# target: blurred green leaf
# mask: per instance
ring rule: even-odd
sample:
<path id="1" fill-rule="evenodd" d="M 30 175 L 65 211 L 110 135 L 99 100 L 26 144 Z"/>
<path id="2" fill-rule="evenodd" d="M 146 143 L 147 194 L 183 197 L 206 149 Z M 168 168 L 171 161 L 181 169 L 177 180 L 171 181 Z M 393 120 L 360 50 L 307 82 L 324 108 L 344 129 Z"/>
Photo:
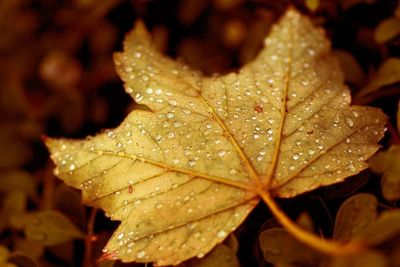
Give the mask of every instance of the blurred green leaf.
<path id="1" fill-rule="evenodd" d="M 84 227 L 86 222 L 85 219 L 85 211 L 84 207 L 81 202 L 80 198 L 80 194 L 75 190 L 69 187 L 64 184 L 60 184 L 56 189 L 54 195 L 55 195 L 54 204 L 54 208 L 61 212 L 65 215 L 72 219 L 79 227 Z"/>
<path id="2" fill-rule="evenodd" d="M 391 57 L 393 58 L 387 58 L 380 66 L 377 72 L 366 86 L 364 87 L 357 93 L 356 98 L 360 98 L 377 90 L 384 86 L 390 85 L 400 81 L 400 58 Z"/>
<path id="3" fill-rule="evenodd" d="M 293 238 L 291 235 L 281 228 L 272 228 L 264 231 L 260 234 L 259 239 L 259 244 L 265 260 L 275 265 L 280 266 L 288 266 L 292 265 L 297 266 L 317 266 L 317 264 L 323 256 L 314 250 Z"/>
<path id="4" fill-rule="evenodd" d="M 220 245 L 215 246 L 213 250 L 202 258 L 194 258 L 183 263 L 177 266 L 182 267 L 216 267 L 214 266 L 223 267 L 241 267 L 235 253 L 231 248 L 223 244 L 218 244 Z"/>
<path id="5" fill-rule="evenodd" d="M 3 153 L 0 153 L 0 169 L 19 167 L 25 163 L 31 158 L 32 152 L 31 148 L 28 143 L 23 140 L 19 139 L 18 137 L 9 135 L 5 133 L 0 132 L 0 150 Z M 3 129 L 3 125 L 0 125 L 1 129 Z"/>
<path id="6" fill-rule="evenodd" d="M 334 239 L 342 241 L 348 241 L 357 237 L 368 227 L 374 222 L 377 216 L 377 206 L 378 202 L 375 196 L 370 194 L 362 193 L 353 196 L 346 200 L 341 206 L 336 216 L 334 231 L 333 235 Z"/>
<path id="7" fill-rule="evenodd" d="M 345 75 L 345 80 L 350 83 L 357 86 L 360 86 L 365 80 L 364 74 L 359 64 L 352 54 L 344 50 L 333 50 L 333 53 L 336 58 L 338 58 L 341 67 Z"/>
<path id="8" fill-rule="evenodd" d="M 224 240 L 223 244 L 224 244 L 230 248 L 234 253 L 237 253 L 239 248 L 239 243 L 234 233 L 232 233 Z"/>
<path id="9" fill-rule="evenodd" d="M 7 260 L 10 254 L 10 253 L 7 247 L 0 245 L 0 263 L 1 263 Z"/>
<path id="10" fill-rule="evenodd" d="M 396 116 L 397 118 L 397 129 L 400 134 L 400 99 L 398 103 L 397 116 Z"/>
<path id="11" fill-rule="evenodd" d="M 38 265 L 35 260 L 26 255 L 25 255 L 21 253 L 14 253 L 9 257 L 8 261 L 11 263 L 14 263 L 16 266 L 21 267 L 37 267 Z"/>
<path id="12" fill-rule="evenodd" d="M 2 218 L 0 221 L 0 231 L 9 226 L 13 226 L 11 220 L 12 222 L 13 217 L 18 216 L 24 213 L 26 208 L 27 198 L 26 194 L 20 191 L 10 191 L 4 198 L 2 203 L 2 207 L 0 213 L 0 218 Z"/>
<path id="13" fill-rule="evenodd" d="M 375 30 L 374 37 L 377 43 L 384 43 L 392 39 L 397 36 L 400 32 L 400 18 L 394 17 L 389 17 L 379 23 Z"/>
<path id="14" fill-rule="evenodd" d="M 36 241 L 43 245 L 54 245 L 65 242 L 72 239 L 80 238 L 84 238 L 84 234 L 64 215 L 62 213 L 52 210 L 48 210 L 46 211 L 40 211 L 22 215 L 17 218 L 13 219 L 14 225 L 20 225 L 24 230 L 26 236 L 29 240 Z"/>
<path id="15" fill-rule="evenodd" d="M 371 169 L 375 172 L 379 173 L 384 174 L 381 181 L 382 193 L 385 199 L 389 201 L 394 201 L 400 198 L 400 146 L 396 145 L 392 145 L 387 151 L 380 152 L 370 159 L 369 164 Z"/>
<path id="16" fill-rule="evenodd" d="M 359 254 L 349 256 L 337 257 L 333 258 L 327 265 L 327 267 L 385 267 L 390 265 L 388 265 L 388 261 L 386 258 L 384 254 L 376 251 L 366 251 L 366 252 Z"/>
<path id="17" fill-rule="evenodd" d="M 356 5 L 364 3 L 367 4 L 372 4 L 376 2 L 376 0 L 340 0 L 340 2 L 342 9 L 346 10 Z"/>
<path id="18" fill-rule="evenodd" d="M 106 260 L 104 261 L 102 261 L 97 264 L 98 267 L 113 267 L 115 265 L 116 261 Z"/>
<path id="19" fill-rule="evenodd" d="M 9 170 L 0 172 L 0 192 L 19 191 L 23 192 L 27 195 L 32 199 L 36 200 L 37 198 L 36 191 L 36 187 L 34 177 L 29 173 L 23 170 L 19 169 L 13 169 Z"/>
<path id="20" fill-rule="evenodd" d="M 305 0 L 305 4 L 308 9 L 313 12 L 317 10 L 320 4 L 319 0 Z"/>
<path id="21" fill-rule="evenodd" d="M 304 228 L 311 231 L 314 231 L 314 224 L 312 219 L 310 215 L 306 212 L 302 212 L 298 217 L 297 219 L 297 223 Z"/>
<path id="22" fill-rule="evenodd" d="M 363 231 L 362 235 L 362 239 L 366 240 L 369 243 L 373 245 L 377 245 L 382 243 L 388 240 L 393 237 L 400 232 L 400 209 L 393 209 L 395 210 L 383 211 L 376 221 Z"/>
<path id="23" fill-rule="evenodd" d="M 17 238 L 13 243 L 13 248 L 15 252 L 21 253 L 28 256 L 33 259 L 37 259 L 43 255 L 44 251 L 44 247 L 39 243 L 38 242 L 20 238 Z"/>

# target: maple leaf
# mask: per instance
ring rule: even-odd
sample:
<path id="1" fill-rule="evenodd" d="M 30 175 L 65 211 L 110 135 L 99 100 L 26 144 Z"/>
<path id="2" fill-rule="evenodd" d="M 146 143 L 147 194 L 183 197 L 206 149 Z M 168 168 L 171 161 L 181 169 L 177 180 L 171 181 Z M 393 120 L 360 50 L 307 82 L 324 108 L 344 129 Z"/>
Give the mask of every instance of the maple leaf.
<path id="1" fill-rule="evenodd" d="M 321 29 L 315 28 L 310 21 L 291 8 L 273 28 L 257 58 L 234 73 L 216 77 L 205 77 L 181 63 L 165 57 L 154 49 L 150 36 L 140 21 L 124 41 L 124 52 L 115 54 L 116 69 L 124 82 L 126 91 L 139 103 L 147 106 L 151 111 L 133 110 L 119 127 L 83 140 L 47 139 L 46 143 L 57 166 L 54 173 L 70 186 L 81 189 L 83 200 L 86 204 L 104 209 L 107 215 L 122 222 L 105 247 L 106 256 L 126 261 L 153 262 L 159 265 L 175 264 L 195 256 L 202 257 L 240 225 L 249 213 L 262 198 L 285 228 L 301 240 L 324 251 L 340 250 L 339 245 L 325 242 L 293 224 L 276 205 L 271 196 L 292 197 L 318 187 L 336 183 L 367 168 L 365 161 L 378 149 L 377 142 L 382 138 L 386 117 L 379 109 L 367 107 L 350 106 L 350 96 L 337 62 L 330 54 L 330 46 Z"/>

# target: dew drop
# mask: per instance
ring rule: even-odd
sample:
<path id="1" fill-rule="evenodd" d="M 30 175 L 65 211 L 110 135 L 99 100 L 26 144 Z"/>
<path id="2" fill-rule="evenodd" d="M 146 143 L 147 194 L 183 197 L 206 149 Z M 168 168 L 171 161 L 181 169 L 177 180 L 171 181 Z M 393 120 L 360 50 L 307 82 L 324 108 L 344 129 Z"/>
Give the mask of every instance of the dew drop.
<path id="1" fill-rule="evenodd" d="M 351 129 L 354 125 L 354 123 L 352 119 L 353 118 L 347 117 L 346 117 L 345 122 Z"/>
<path id="2" fill-rule="evenodd" d="M 152 94 L 153 93 L 153 89 L 151 88 L 147 88 L 146 91 L 147 94 Z"/>
<path id="3" fill-rule="evenodd" d="M 191 114 L 191 111 L 187 109 L 183 109 L 182 112 L 187 115 Z"/>
<path id="4" fill-rule="evenodd" d="M 171 139 L 175 137 L 175 136 L 174 132 L 168 132 L 167 135 L 168 138 Z"/>
<path id="5" fill-rule="evenodd" d="M 226 236 L 226 232 L 223 230 L 219 230 L 217 234 L 218 237 L 222 238 Z"/>
<path id="6" fill-rule="evenodd" d="M 360 114 L 359 113 L 359 112 L 354 110 L 353 112 L 352 110 L 352 115 L 356 118 L 358 118 Z"/>
<path id="7" fill-rule="evenodd" d="M 176 115 L 173 114 L 175 113 L 169 112 L 166 114 L 167 118 L 171 119 L 172 118 Z"/>
<path id="8" fill-rule="evenodd" d="M 73 164 L 72 163 L 69 167 L 70 172 L 71 171 L 75 170 L 76 166 Z"/>
<path id="9" fill-rule="evenodd" d="M 308 152 L 309 155 L 311 155 L 315 154 L 315 151 L 311 149 L 309 149 Z"/>
<path id="10" fill-rule="evenodd" d="M 124 234 L 122 233 L 120 233 L 117 237 L 118 240 L 121 240 L 123 238 Z"/>
<path id="11" fill-rule="evenodd" d="M 298 156 L 300 155 L 296 153 L 295 154 L 294 153 L 292 157 L 294 160 L 298 160 L 300 156 Z"/>
<path id="12" fill-rule="evenodd" d="M 137 252 L 136 257 L 136 258 L 140 259 L 145 257 L 146 254 L 145 251 L 141 250 Z"/>
<path id="13" fill-rule="evenodd" d="M 217 151 L 217 155 L 221 157 L 223 157 L 226 153 L 226 151 L 222 149 L 221 149 Z"/>
<path id="14" fill-rule="evenodd" d="M 139 93 L 138 93 L 134 96 L 134 100 L 138 103 L 142 101 L 143 100 L 143 96 Z"/>

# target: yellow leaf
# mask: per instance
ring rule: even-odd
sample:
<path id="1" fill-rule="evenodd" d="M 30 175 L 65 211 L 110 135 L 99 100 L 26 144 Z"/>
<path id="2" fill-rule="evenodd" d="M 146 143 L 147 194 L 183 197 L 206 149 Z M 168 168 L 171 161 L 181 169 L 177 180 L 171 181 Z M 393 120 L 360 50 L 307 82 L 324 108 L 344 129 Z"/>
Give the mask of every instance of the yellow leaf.
<path id="1" fill-rule="evenodd" d="M 124 82 L 126 90 L 136 102 L 148 106 L 151 111 L 133 110 L 120 126 L 85 140 L 53 139 L 46 140 L 56 166 L 55 173 L 70 186 L 81 189 L 84 203 L 104 209 L 107 215 L 122 222 L 105 247 L 106 258 L 117 258 L 123 261 L 154 262 L 159 265 L 175 264 L 195 256 L 203 256 L 240 225 L 262 197 L 280 222 L 299 239 L 326 252 L 347 251 L 340 245 L 324 241 L 296 226 L 277 207 L 271 196 L 292 197 L 315 188 L 339 182 L 367 168 L 366 160 L 378 149 L 377 141 L 381 139 L 386 118 L 380 110 L 368 107 L 350 106 L 350 93 L 345 85 L 338 63 L 330 54 L 330 46 L 322 31 L 314 27 L 309 20 L 291 8 L 272 29 L 257 58 L 237 72 L 218 77 L 205 77 L 186 66 L 162 55 L 154 49 L 150 36 L 141 22 L 135 28 L 124 41 L 124 52 L 115 54 L 116 69 Z"/>
<path id="2" fill-rule="evenodd" d="M 375 30 L 374 37 L 377 43 L 384 43 L 392 39 L 398 35 L 399 35 L 400 31 L 400 18 L 394 17 L 389 17 L 378 24 L 377 28 Z"/>

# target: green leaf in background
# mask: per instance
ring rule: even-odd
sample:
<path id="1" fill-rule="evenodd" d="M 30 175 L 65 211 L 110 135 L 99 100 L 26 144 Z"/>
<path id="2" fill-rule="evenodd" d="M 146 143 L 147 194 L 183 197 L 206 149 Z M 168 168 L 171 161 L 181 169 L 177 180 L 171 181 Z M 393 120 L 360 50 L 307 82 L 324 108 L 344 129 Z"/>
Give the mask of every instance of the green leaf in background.
<path id="1" fill-rule="evenodd" d="M 237 253 L 239 248 L 239 242 L 236 237 L 235 234 L 231 233 L 224 241 L 223 244 L 224 244 L 230 248 L 234 253 Z"/>
<path id="2" fill-rule="evenodd" d="M 12 227 L 12 218 L 21 214 L 25 212 L 27 200 L 27 195 L 20 191 L 10 191 L 9 193 L 5 195 L 1 204 L 2 204 L 0 212 L 0 230 L 2 230 L 10 226 Z"/>
<path id="3" fill-rule="evenodd" d="M 302 243 L 298 241 L 282 228 L 271 228 L 262 232 L 259 236 L 259 244 L 265 260 L 277 266 L 290 266 L 293 264 L 296 266 L 317 266 L 317 263 L 321 260 L 322 255 Z"/>
<path id="4" fill-rule="evenodd" d="M 334 56 L 338 59 L 341 67 L 345 75 L 345 80 L 350 83 L 354 85 L 359 86 L 365 81 L 365 76 L 359 64 L 352 54 L 347 51 L 343 50 L 333 50 L 333 52 Z"/>
<path id="5" fill-rule="evenodd" d="M 387 58 L 380 66 L 377 72 L 366 86 L 361 89 L 356 95 L 355 98 L 358 99 L 378 90 L 379 89 L 384 86 L 390 85 L 400 81 L 400 58 L 391 57 L 393 58 Z"/>
<path id="6" fill-rule="evenodd" d="M 26 255 L 19 253 L 14 253 L 9 257 L 8 261 L 16 266 L 21 267 L 37 267 L 38 265 L 35 260 L 34 260 Z"/>
<path id="7" fill-rule="evenodd" d="M 377 220 L 366 229 L 362 232 L 362 238 L 372 245 L 377 245 L 389 240 L 397 235 L 396 234 L 400 233 L 400 209 L 392 209 L 394 210 L 385 211 L 381 213 Z"/>
<path id="8" fill-rule="evenodd" d="M 16 252 L 21 253 L 28 256 L 33 259 L 38 259 L 43 255 L 44 251 L 44 247 L 38 242 L 25 239 L 21 238 L 17 238 L 13 243 L 13 250 Z"/>
<path id="9" fill-rule="evenodd" d="M 5 262 L 8 258 L 10 253 L 7 247 L 0 245 L 0 263 Z"/>
<path id="10" fill-rule="evenodd" d="M 241 267 L 235 253 L 231 248 L 224 244 L 220 244 L 215 246 L 213 250 L 202 258 L 194 258 L 183 263 L 177 266 L 182 267 L 216 267 L 214 266 L 222 267 Z"/>
<path id="11" fill-rule="evenodd" d="M 400 31 L 400 18 L 394 17 L 389 17 L 379 23 L 375 30 L 374 37 L 376 42 L 379 43 L 384 43 L 391 40 L 392 39 L 398 35 L 399 35 Z"/>
<path id="12" fill-rule="evenodd" d="M 84 238 L 84 234 L 64 215 L 62 213 L 52 210 L 48 210 L 46 211 L 42 211 L 26 214 L 19 216 L 13 220 L 15 225 L 19 225 L 24 231 L 26 236 L 29 240 L 36 241 L 44 245 L 54 245 L 62 243 L 73 239 L 80 238 Z"/>
<path id="13" fill-rule="evenodd" d="M 390 265 L 388 265 L 388 261 L 386 258 L 384 254 L 376 251 L 367 251 L 365 252 L 360 254 L 348 256 L 346 257 L 336 257 L 332 259 L 329 262 L 326 266 L 329 267 L 385 267 Z"/>
<path id="14" fill-rule="evenodd" d="M 337 240 L 344 241 L 348 241 L 357 237 L 370 225 L 374 222 L 377 216 L 377 205 L 378 203 L 376 197 L 373 195 L 364 193 L 355 195 L 346 200 L 341 206 L 336 216 L 334 232 L 333 237 Z"/>
<path id="15" fill-rule="evenodd" d="M 31 199 L 36 200 L 37 198 L 36 187 L 34 177 L 28 172 L 21 169 L 13 169 L 9 170 L 0 172 L 0 191 L 5 193 L 16 190 L 16 191 L 20 191 L 28 195 Z"/>
<path id="16" fill-rule="evenodd" d="M 371 159 L 369 163 L 371 169 L 375 172 L 384 174 L 381 181 L 382 189 L 382 193 L 385 199 L 389 201 L 394 201 L 400 198 L 400 146 L 396 145 L 392 145 L 387 151 L 379 152 L 373 157 Z"/>

